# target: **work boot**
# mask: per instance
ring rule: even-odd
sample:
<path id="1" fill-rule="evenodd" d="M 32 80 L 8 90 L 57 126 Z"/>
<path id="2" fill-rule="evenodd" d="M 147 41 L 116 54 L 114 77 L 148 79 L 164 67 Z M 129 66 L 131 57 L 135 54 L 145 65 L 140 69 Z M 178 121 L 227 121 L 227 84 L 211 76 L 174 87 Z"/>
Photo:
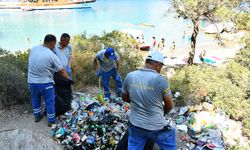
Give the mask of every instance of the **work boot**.
<path id="1" fill-rule="evenodd" d="M 38 123 L 43 117 L 42 113 L 41 115 L 40 115 L 36 117 L 35 118 L 35 122 Z"/>
<path id="2" fill-rule="evenodd" d="M 118 92 L 116 95 L 116 97 L 122 97 L 122 92 Z"/>
<path id="3" fill-rule="evenodd" d="M 48 122 L 48 127 L 51 127 L 55 124 L 57 123 L 53 122 Z"/>
<path id="4" fill-rule="evenodd" d="M 55 121 L 51 122 L 48 122 L 48 126 L 51 127 L 54 125 L 57 125 L 55 124 L 59 123 L 59 122 L 56 118 Z"/>

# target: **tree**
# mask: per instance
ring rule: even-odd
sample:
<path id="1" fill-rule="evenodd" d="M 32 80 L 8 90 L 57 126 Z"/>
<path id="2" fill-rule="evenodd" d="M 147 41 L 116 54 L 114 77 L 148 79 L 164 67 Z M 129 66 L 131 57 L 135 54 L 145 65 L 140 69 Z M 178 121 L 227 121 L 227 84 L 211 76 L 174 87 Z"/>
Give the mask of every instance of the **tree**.
<path id="1" fill-rule="evenodd" d="M 178 17 L 181 17 L 185 19 L 189 19 L 192 21 L 193 25 L 193 32 L 191 36 L 191 49 L 195 55 L 196 41 L 199 31 L 199 22 L 202 18 L 203 19 L 210 21 L 213 23 L 215 23 L 222 19 L 222 14 L 224 18 L 230 19 L 230 13 L 235 10 L 235 8 L 244 0 L 172 0 L 174 8 L 178 15 Z M 223 12 L 225 13 L 220 13 Z"/>

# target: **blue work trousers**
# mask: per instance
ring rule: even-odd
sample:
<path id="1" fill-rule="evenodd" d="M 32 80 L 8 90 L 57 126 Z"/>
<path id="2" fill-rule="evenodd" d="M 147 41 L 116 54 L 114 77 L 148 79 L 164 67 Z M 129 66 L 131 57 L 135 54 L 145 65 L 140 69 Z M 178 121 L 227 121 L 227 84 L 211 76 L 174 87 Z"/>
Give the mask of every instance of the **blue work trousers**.
<path id="1" fill-rule="evenodd" d="M 128 150 L 143 150 L 145 144 L 148 139 L 153 140 L 161 149 L 162 150 L 176 150 L 176 133 L 174 128 L 158 130 L 156 131 L 151 131 L 136 127 L 129 123 L 129 131 L 128 146 Z"/>
<path id="2" fill-rule="evenodd" d="M 48 122 L 54 122 L 55 120 L 55 105 L 54 107 L 55 102 L 54 85 L 53 83 L 37 84 L 30 83 L 29 86 L 30 91 L 32 100 L 33 114 L 35 117 L 39 117 L 42 113 L 41 102 L 41 98 L 42 96 L 45 102 L 47 114 Z"/>
<path id="3" fill-rule="evenodd" d="M 102 75 L 102 83 L 103 85 L 105 98 L 108 98 L 109 99 L 111 95 L 109 85 L 111 75 L 112 77 L 115 81 L 116 85 L 116 94 L 117 96 L 121 95 L 122 89 L 122 80 L 119 76 L 119 78 L 117 78 L 117 73 L 116 68 L 113 68 L 113 69 L 107 72 L 104 72 L 103 70 Z"/>

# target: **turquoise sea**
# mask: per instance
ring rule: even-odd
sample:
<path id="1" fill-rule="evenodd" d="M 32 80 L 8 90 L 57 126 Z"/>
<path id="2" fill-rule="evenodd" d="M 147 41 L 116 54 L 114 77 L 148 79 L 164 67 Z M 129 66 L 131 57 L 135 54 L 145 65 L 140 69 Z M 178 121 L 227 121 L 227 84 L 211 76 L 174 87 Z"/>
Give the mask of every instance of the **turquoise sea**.
<path id="1" fill-rule="evenodd" d="M 189 42 L 183 42 L 182 36 L 184 31 L 191 32 L 190 26 L 193 25 L 190 22 L 176 17 L 175 13 L 168 11 L 171 6 L 170 2 L 166 0 L 97 0 L 92 6 L 91 8 L 67 10 L 48 10 L 34 11 L 8 10 L 0 9 L 0 47 L 11 51 L 24 50 L 42 42 L 45 35 L 49 33 L 55 34 L 59 38 L 62 32 L 66 32 L 73 36 L 73 35 L 86 32 L 88 35 L 101 34 L 105 31 L 108 32 L 113 30 L 132 29 L 144 30 L 145 40 L 150 42 L 152 36 L 156 36 L 158 40 L 162 37 L 166 39 L 166 46 L 170 45 L 172 41 L 176 41 L 176 45 L 179 47 L 186 47 Z M 198 42 L 206 42 L 212 40 L 201 33 L 198 38 Z M 146 24 L 154 27 L 144 26 Z M 29 43 L 27 40 L 29 37 Z"/>

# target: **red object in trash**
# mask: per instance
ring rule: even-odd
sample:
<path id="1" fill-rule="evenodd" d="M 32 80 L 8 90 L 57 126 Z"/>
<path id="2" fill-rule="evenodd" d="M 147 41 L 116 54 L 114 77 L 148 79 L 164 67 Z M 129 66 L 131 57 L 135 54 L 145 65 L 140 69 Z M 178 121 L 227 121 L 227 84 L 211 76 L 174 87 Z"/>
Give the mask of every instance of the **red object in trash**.
<path id="1" fill-rule="evenodd" d="M 74 133 L 73 136 L 73 141 L 74 139 L 77 143 L 78 142 L 80 141 L 80 137 L 78 133 Z"/>
<path id="2" fill-rule="evenodd" d="M 206 147 L 212 150 L 217 147 L 213 144 L 211 143 L 209 143 L 205 145 Z"/>

